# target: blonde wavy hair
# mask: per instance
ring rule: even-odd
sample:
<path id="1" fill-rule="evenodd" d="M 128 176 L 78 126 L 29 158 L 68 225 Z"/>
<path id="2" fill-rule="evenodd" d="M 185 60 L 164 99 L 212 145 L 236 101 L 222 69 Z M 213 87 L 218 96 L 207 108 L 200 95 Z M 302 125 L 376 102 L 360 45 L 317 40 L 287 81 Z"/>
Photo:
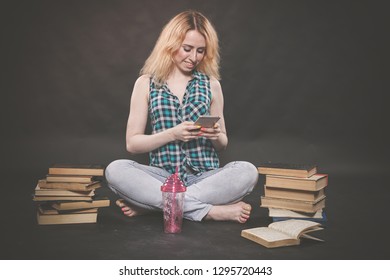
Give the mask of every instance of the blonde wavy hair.
<path id="1" fill-rule="evenodd" d="M 196 70 L 216 79 L 220 80 L 219 66 L 220 58 L 218 37 L 214 28 L 208 19 L 199 12 L 190 10 L 181 13 L 177 15 L 168 22 L 163 29 L 155 45 L 153 50 L 149 56 L 140 72 L 141 75 L 147 74 L 153 77 L 158 84 L 163 84 L 167 79 L 174 67 L 173 56 L 179 49 L 188 31 L 195 30 L 204 36 L 206 43 L 206 50 L 204 58 L 198 65 Z"/>

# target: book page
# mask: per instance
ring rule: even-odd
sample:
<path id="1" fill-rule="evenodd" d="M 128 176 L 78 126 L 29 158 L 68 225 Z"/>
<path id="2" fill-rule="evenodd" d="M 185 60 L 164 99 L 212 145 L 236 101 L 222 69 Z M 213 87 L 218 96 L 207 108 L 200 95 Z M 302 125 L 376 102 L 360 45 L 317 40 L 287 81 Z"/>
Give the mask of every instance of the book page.
<path id="1" fill-rule="evenodd" d="M 301 233 L 307 229 L 313 227 L 318 226 L 321 224 L 315 222 L 304 220 L 296 220 L 292 219 L 290 220 L 289 220 L 278 222 L 273 223 L 269 225 L 269 228 L 271 228 L 284 233 L 288 235 L 293 238 L 298 238 Z"/>
<path id="2" fill-rule="evenodd" d="M 269 242 L 279 241 L 280 240 L 291 239 L 291 236 L 288 235 L 282 232 L 271 229 L 267 227 L 261 227 L 257 228 L 254 228 L 245 230 L 245 231 L 261 238 Z"/>
<path id="3" fill-rule="evenodd" d="M 316 237 L 311 236 L 306 234 L 302 234 L 301 237 L 304 238 L 305 238 L 318 241 L 323 242 L 325 241 Z"/>

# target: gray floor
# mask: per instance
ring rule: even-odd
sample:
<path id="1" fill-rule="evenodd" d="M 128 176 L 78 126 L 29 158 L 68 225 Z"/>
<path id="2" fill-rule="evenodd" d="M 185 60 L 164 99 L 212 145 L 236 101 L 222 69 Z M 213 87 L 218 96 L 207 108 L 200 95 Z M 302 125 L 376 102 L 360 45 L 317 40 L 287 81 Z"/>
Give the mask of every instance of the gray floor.
<path id="1" fill-rule="evenodd" d="M 318 259 L 390 259 L 389 223 L 386 216 L 390 189 L 385 184 L 385 178 L 376 176 L 363 176 L 331 175 L 327 189 L 326 211 L 329 220 L 324 231 L 316 235 L 326 239 L 325 243 L 306 240 L 299 246 L 271 249 L 267 249 L 241 237 L 240 233 L 242 229 L 258 226 L 266 226 L 270 222 L 265 209 L 259 207 L 259 199 L 263 191 L 261 186 L 264 179 L 261 175 L 255 191 L 245 199 L 253 205 L 253 215 L 245 225 L 229 222 L 196 222 L 184 221 L 183 232 L 177 235 L 163 234 L 162 223 L 161 213 L 129 219 L 123 216 L 117 207 L 102 208 L 99 213 L 98 224 L 36 226 L 34 202 L 30 201 L 35 182 L 40 177 L 36 173 L 23 176 L 11 176 L 6 184 L 12 187 L 3 198 L 1 215 L 2 233 L 1 259 L 172 259 Z M 108 189 L 100 189 L 100 194 L 109 196 L 113 203 L 115 198 Z M 30 192 L 25 191 L 30 186 Z"/>

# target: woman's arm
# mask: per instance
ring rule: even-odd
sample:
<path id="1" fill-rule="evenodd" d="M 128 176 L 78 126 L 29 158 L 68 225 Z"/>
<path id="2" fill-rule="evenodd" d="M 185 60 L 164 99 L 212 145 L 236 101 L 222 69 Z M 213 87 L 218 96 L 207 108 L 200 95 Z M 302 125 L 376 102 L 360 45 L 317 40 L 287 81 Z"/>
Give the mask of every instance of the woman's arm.
<path id="1" fill-rule="evenodd" d="M 224 117 L 223 113 L 224 103 L 223 95 L 221 86 L 218 80 L 214 79 L 211 79 L 210 83 L 212 95 L 212 100 L 210 108 L 210 115 L 215 116 L 219 116 L 220 119 L 214 128 L 208 129 L 202 129 L 203 136 L 209 138 L 212 142 L 216 150 L 221 150 L 226 149 L 228 143 L 228 139 L 225 124 Z"/>
<path id="2" fill-rule="evenodd" d="M 130 110 L 127 124 L 126 137 L 126 148 L 128 152 L 136 154 L 149 152 L 173 141 L 180 140 L 186 142 L 191 140 L 197 137 L 197 135 L 192 135 L 190 131 L 198 127 L 189 122 L 182 123 L 177 126 L 152 135 L 146 135 L 145 132 L 148 116 L 149 81 L 149 76 L 143 75 L 137 79 L 134 86 L 130 104 Z"/>

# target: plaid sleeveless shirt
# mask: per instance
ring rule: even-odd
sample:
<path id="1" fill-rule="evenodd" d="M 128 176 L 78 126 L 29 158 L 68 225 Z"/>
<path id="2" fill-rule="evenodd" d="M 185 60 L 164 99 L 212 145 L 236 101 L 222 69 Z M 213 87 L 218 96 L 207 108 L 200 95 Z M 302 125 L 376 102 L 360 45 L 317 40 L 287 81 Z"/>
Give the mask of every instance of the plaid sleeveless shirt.
<path id="1" fill-rule="evenodd" d="M 188 83 L 181 104 L 177 96 L 171 93 L 167 85 L 157 86 L 151 77 L 150 83 L 150 92 L 148 109 L 152 128 L 152 134 L 154 134 L 173 127 L 185 121 L 190 121 L 195 122 L 199 116 L 209 114 L 211 99 L 210 81 L 209 76 L 194 70 L 193 77 Z M 219 160 L 216 152 L 210 140 L 203 137 L 198 138 L 187 142 L 178 141 L 174 141 L 150 152 L 149 155 L 150 165 L 160 167 L 173 174 L 177 166 L 182 180 L 186 182 L 187 172 L 191 169 L 193 173 L 197 173 L 219 168 Z"/>

